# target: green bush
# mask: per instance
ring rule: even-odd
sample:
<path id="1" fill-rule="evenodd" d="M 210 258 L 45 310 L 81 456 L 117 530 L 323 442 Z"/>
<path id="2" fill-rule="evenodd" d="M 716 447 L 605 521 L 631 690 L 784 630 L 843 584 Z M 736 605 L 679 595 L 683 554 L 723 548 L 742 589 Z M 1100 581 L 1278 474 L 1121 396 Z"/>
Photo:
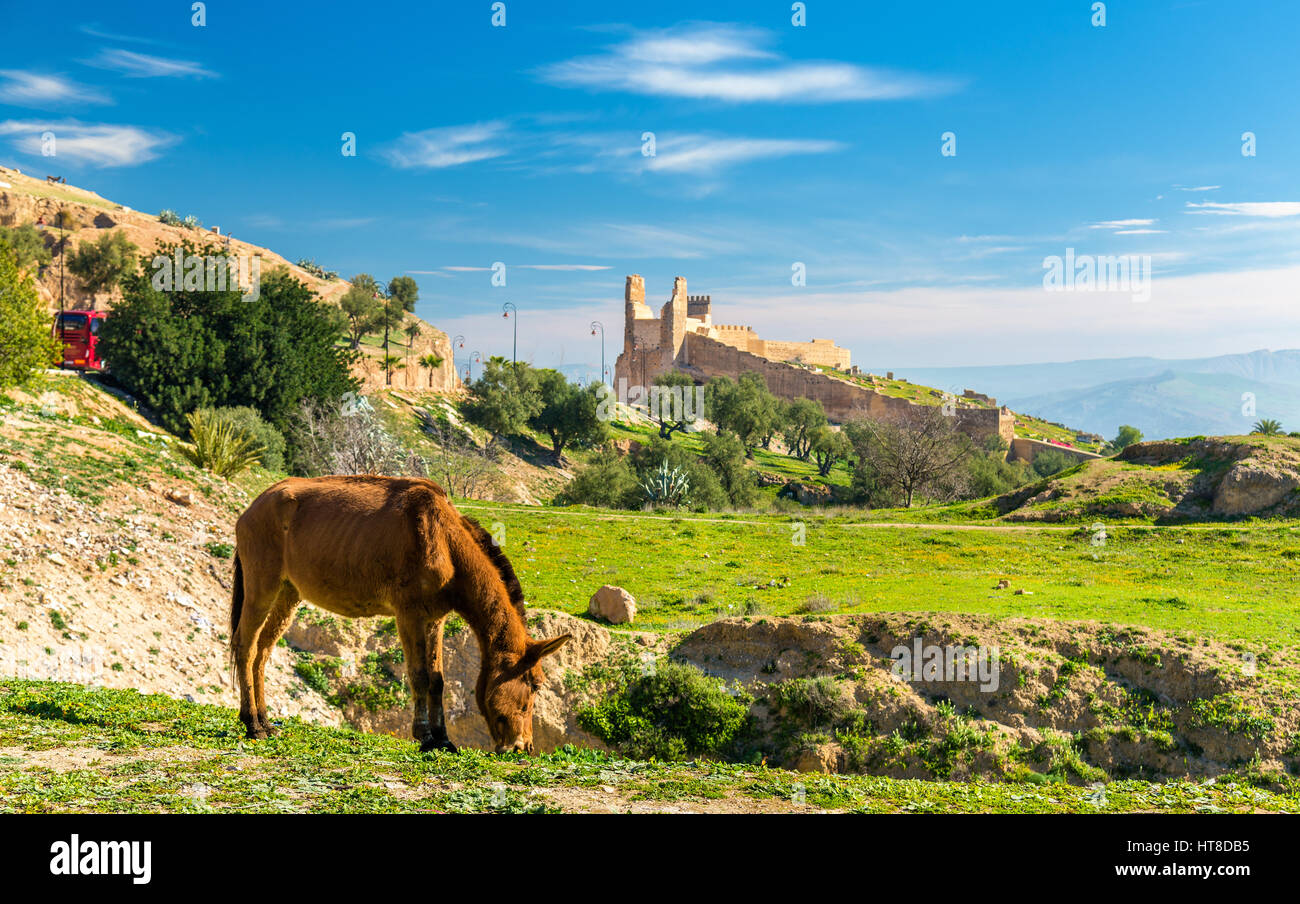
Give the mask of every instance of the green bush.
<path id="1" fill-rule="evenodd" d="M 678 760 L 693 757 L 725 758 L 736 754 L 750 724 L 749 707 L 753 702 L 753 697 L 741 688 L 730 692 L 723 681 L 707 676 L 691 665 L 664 660 L 659 662 L 654 672 L 634 678 L 615 695 L 579 711 L 578 723 L 627 756 L 638 759 Z"/>
<path id="2" fill-rule="evenodd" d="M 261 447 L 249 437 L 236 429 L 231 423 L 220 418 L 205 416 L 202 411 L 191 412 L 187 419 L 190 429 L 190 445 L 182 447 L 182 454 L 196 466 L 204 468 L 221 477 L 231 477 L 260 462 Z"/>
<path id="3" fill-rule="evenodd" d="M 0 388 L 23 383 L 39 370 L 53 365 L 59 353 L 59 346 L 52 337 L 44 305 L 37 294 L 34 281 L 30 273 L 24 273 L 19 268 L 17 255 L 4 240 L 0 238 Z"/>
<path id="4" fill-rule="evenodd" d="M 251 440 L 263 450 L 259 456 L 261 465 L 268 470 L 279 472 L 284 471 L 286 442 L 284 435 L 275 427 L 266 421 L 257 410 L 249 406 L 235 406 L 222 408 L 204 408 L 201 413 L 205 419 L 228 423 L 239 433 Z"/>
<path id="5" fill-rule="evenodd" d="M 642 493 L 635 474 L 625 459 L 615 452 L 603 452 L 596 455 L 587 466 L 581 469 L 556 499 L 557 504 L 582 504 L 610 508 L 630 508 L 636 505 Z"/>

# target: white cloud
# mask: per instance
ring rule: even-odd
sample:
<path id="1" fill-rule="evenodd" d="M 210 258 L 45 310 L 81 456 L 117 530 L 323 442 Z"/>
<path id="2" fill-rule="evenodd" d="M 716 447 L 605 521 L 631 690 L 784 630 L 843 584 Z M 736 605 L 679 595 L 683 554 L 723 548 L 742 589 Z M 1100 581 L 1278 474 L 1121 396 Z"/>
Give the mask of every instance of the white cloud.
<path id="1" fill-rule="evenodd" d="M 1156 221 L 1153 219 L 1125 219 L 1121 220 L 1104 221 L 1091 225 L 1090 228 L 1095 229 L 1119 229 L 1135 227 L 1141 227 L 1153 225 Z"/>
<path id="2" fill-rule="evenodd" d="M 108 104 L 112 100 L 99 91 L 57 75 L 51 75 L 19 70 L 0 70 L 0 75 L 4 80 L 0 85 L 0 102 L 17 106 L 42 106 L 72 103 Z"/>
<path id="3" fill-rule="evenodd" d="M 814 103 L 895 99 L 948 93 L 957 87 L 951 81 L 840 62 L 791 62 L 759 47 L 764 33 L 728 25 L 693 25 L 659 31 L 642 32 L 600 54 L 580 57 L 543 67 L 537 74 L 546 82 L 564 86 L 662 96 L 718 100 L 728 102 L 801 102 Z"/>
<path id="4" fill-rule="evenodd" d="M 196 62 L 158 57 L 121 49 L 105 49 L 87 63 L 95 67 L 120 71 L 130 77 L 217 77 L 217 73 L 208 70 Z"/>
<path id="5" fill-rule="evenodd" d="M 1168 230 L 1150 229 L 1119 229 L 1114 231 L 1114 235 L 1137 235 L 1160 234 L 1165 234 Z"/>
<path id="6" fill-rule="evenodd" d="M 436 128 L 405 134 L 380 152 L 392 165 L 402 168 L 444 168 L 504 156 L 508 151 L 493 142 L 506 130 L 506 123 L 501 120 L 470 125 Z"/>
<path id="7" fill-rule="evenodd" d="M 507 269 L 522 269 L 544 271 L 599 271 L 612 269 L 606 265 L 576 264 L 507 264 Z M 485 272 L 493 269 L 489 267 L 467 266 L 449 266 L 442 267 L 443 271 L 462 272 Z M 407 271 L 411 272 L 432 273 L 437 271 Z"/>
<path id="8" fill-rule="evenodd" d="M 0 123 L 0 136 L 10 136 L 12 146 L 21 152 L 35 156 L 42 156 L 42 133 L 53 132 L 55 155 L 51 160 L 64 159 L 101 167 L 131 166 L 157 158 L 160 150 L 178 141 L 177 137 L 164 132 L 126 125 L 81 123 L 74 120 L 60 122 L 8 120 Z"/>
<path id="9" fill-rule="evenodd" d="M 844 146 L 837 141 L 740 138 L 711 138 L 706 136 L 690 135 L 658 143 L 656 156 L 643 158 L 645 169 L 658 172 L 713 173 L 728 166 L 759 159 L 783 157 L 798 154 L 817 154 L 841 150 Z"/>
<path id="10" fill-rule="evenodd" d="M 1217 185 L 1209 185 L 1207 186 L 1201 186 L 1189 187 L 1175 186 L 1178 190 L 1186 192 L 1204 192 L 1218 190 L 1223 186 Z"/>
<path id="11" fill-rule="evenodd" d="M 1229 203 L 1207 202 L 1187 202 L 1188 212 L 1221 215 L 1236 215 L 1253 217 L 1278 218 L 1296 216 L 1300 215 L 1300 202 L 1241 202 Z"/>

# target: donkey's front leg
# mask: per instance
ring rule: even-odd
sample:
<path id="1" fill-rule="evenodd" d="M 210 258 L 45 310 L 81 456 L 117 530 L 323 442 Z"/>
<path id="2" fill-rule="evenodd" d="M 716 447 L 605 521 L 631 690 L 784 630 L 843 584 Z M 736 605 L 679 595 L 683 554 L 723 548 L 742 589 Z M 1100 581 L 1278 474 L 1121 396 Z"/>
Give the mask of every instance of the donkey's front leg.
<path id="1" fill-rule="evenodd" d="M 429 693 L 429 680 L 428 623 L 422 616 L 399 613 L 396 618 L 399 637 L 402 644 L 414 709 L 412 733 L 416 741 L 420 742 L 422 751 L 432 749 L 431 745 L 434 740 L 429 721 L 428 697 Z"/>
<path id="2" fill-rule="evenodd" d="M 429 676 L 427 710 L 430 720 L 428 741 L 422 742 L 421 749 L 426 752 L 431 750 L 440 749 L 455 753 L 457 749 L 450 740 L 446 731 L 443 698 L 444 684 L 442 666 L 442 649 L 444 617 L 437 620 L 432 631 L 429 646 Z"/>

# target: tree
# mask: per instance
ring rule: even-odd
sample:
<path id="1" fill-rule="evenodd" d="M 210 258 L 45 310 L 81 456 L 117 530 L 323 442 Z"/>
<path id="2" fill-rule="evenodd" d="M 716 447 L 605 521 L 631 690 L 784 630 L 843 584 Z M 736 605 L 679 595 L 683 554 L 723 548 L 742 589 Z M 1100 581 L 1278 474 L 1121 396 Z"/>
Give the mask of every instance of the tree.
<path id="1" fill-rule="evenodd" d="M 124 277 L 134 270 L 136 263 L 134 256 L 137 247 L 127 239 L 125 233 L 115 230 L 104 234 L 94 242 L 81 244 L 67 259 L 66 268 L 81 280 L 87 290 L 94 296 L 110 292 L 121 283 Z"/>
<path id="2" fill-rule="evenodd" d="M 5 237 L 0 237 L 0 388 L 23 383 L 39 370 L 50 366 L 57 360 L 59 345 L 52 337 L 44 305 L 38 296 L 32 274 L 20 269 L 17 252 L 8 245 Z"/>
<path id="3" fill-rule="evenodd" d="M 186 430 L 185 415 L 199 407 L 251 406 L 282 433 L 286 433 L 304 398 L 337 408 L 346 393 L 355 391 L 358 384 L 349 371 L 356 354 L 339 345 L 339 323 L 330 306 L 321 304 L 308 287 L 282 269 L 263 276 L 259 300 L 245 303 L 238 287 L 220 291 L 159 290 L 140 272 L 131 273 L 124 285 L 123 297 L 101 329 L 100 342 L 116 379 L 156 413 L 166 427 L 179 435 Z M 184 243 L 182 253 L 187 256 L 196 250 Z M 295 450 L 289 449 L 291 470 Z"/>
<path id="4" fill-rule="evenodd" d="M 604 451 L 594 456 L 586 466 L 581 469 L 559 495 L 556 501 L 560 504 L 583 504 L 608 508 L 633 508 L 641 501 L 643 493 L 635 472 L 624 457 L 613 451 Z"/>
<path id="5" fill-rule="evenodd" d="M 659 393 L 652 390 L 649 404 L 651 409 L 649 416 L 659 424 L 659 436 L 665 439 L 670 439 L 673 432 L 684 432 L 691 421 L 703 412 L 695 410 L 693 402 L 687 403 L 687 393 L 695 393 L 695 381 L 682 371 L 670 370 L 655 376 L 652 386 L 659 387 Z"/>
<path id="6" fill-rule="evenodd" d="M 422 356 L 418 360 L 419 365 L 423 367 L 429 371 L 429 388 L 432 388 L 433 384 L 434 373 L 441 367 L 444 361 L 443 357 L 433 353 Z"/>
<path id="7" fill-rule="evenodd" d="M 809 432 L 808 445 L 810 454 L 816 463 L 819 475 L 826 478 L 837 462 L 847 459 L 852 453 L 853 447 L 848 437 L 844 432 L 831 429 L 827 423 L 815 427 Z"/>
<path id="8" fill-rule="evenodd" d="M 414 312 L 418 296 L 418 285 L 411 276 L 399 276 L 391 279 L 388 285 L 386 294 L 381 301 L 382 309 L 380 314 L 385 331 L 384 346 L 386 355 L 389 347 L 389 331 L 401 328 L 407 314 Z"/>
<path id="9" fill-rule="evenodd" d="M 405 327 L 405 332 L 408 338 L 408 351 L 412 348 L 415 340 L 422 334 L 423 328 L 419 320 L 414 320 Z"/>
<path id="10" fill-rule="evenodd" d="M 715 377 L 707 386 L 707 396 L 711 418 L 719 428 L 735 434 L 745 447 L 747 457 L 752 457 L 754 448 L 770 437 L 778 422 L 778 401 L 768 389 L 763 377 L 754 371 L 742 374 L 735 383 L 727 377 Z"/>
<path id="11" fill-rule="evenodd" d="M 1129 446 L 1142 441 L 1143 437 L 1143 433 L 1135 427 L 1128 425 L 1121 425 L 1115 438 L 1111 441 L 1111 445 L 1116 453 L 1120 452 Z"/>
<path id="12" fill-rule="evenodd" d="M 598 384 L 584 389 L 572 383 L 560 372 L 548 368 L 534 371 L 541 404 L 540 410 L 528 420 L 528 425 L 547 434 L 552 441 L 552 452 L 557 463 L 562 460 L 563 449 L 570 444 L 592 445 L 603 440 L 606 435 L 605 424 L 596 416 L 600 398 Z"/>
<path id="13" fill-rule="evenodd" d="M 758 492 L 756 476 L 745 465 L 746 455 L 744 447 L 734 435 L 723 433 L 703 436 L 702 460 L 717 476 L 733 507 L 740 508 L 751 506 Z"/>
<path id="14" fill-rule="evenodd" d="M 1268 436 L 1280 435 L 1283 431 L 1281 423 L 1274 419 L 1261 419 L 1254 424 L 1252 428 L 1252 433 Z"/>
<path id="15" fill-rule="evenodd" d="M 362 338 L 380 326 L 382 315 L 382 305 L 375 297 L 378 291 L 378 285 L 370 275 L 362 273 L 354 277 L 350 286 L 340 300 L 340 306 L 348 322 L 348 335 L 352 349 L 358 349 Z"/>
<path id="16" fill-rule="evenodd" d="M 1076 462 L 1073 458 L 1064 452 L 1054 449 L 1046 449 L 1035 454 L 1031 466 L 1034 472 L 1040 477 L 1049 477 L 1072 466 Z"/>
<path id="17" fill-rule="evenodd" d="M 39 269 L 49 264 L 52 258 L 52 252 L 46 248 L 44 235 L 31 223 L 3 230 L 3 240 L 13 249 L 17 256 L 17 265 L 20 270 Z"/>
<path id="18" fill-rule="evenodd" d="M 782 425 L 782 436 L 791 454 L 802 461 L 807 461 L 811 452 L 811 434 L 818 428 L 828 424 L 828 418 L 820 401 L 804 398 L 798 398 L 785 405 L 781 406 L 779 414 Z"/>
<path id="19" fill-rule="evenodd" d="M 490 432 L 496 438 L 521 433 L 532 418 L 541 412 L 543 404 L 535 370 L 525 364 L 514 366 L 499 356 L 493 356 L 485 363 L 482 375 L 470 385 L 471 397 L 465 408 L 466 414 L 472 421 Z"/>
<path id="20" fill-rule="evenodd" d="M 406 365 L 401 357 L 389 355 L 382 356 L 380 364 L 381 369 L 386 375 L 387 381 L 391 386 L 391 377 L 393 372 L 397 370 L 405 369 Z"/>
<path id="21" fill-rule="evenodd" d="M 952 476 L 959 464 L 971 454 L 972 446 L 968 437 L 956 430 L 954 418 L 944 415 L 938 406 L 916 406 L 912 411 L 885 422 L 865 421 L 861 437 L 866 440 L 858 451 L 862 459 L 882 482 L 897 489 L 907 507 L 911 507 L 917 493 L 924 493 Z"/>

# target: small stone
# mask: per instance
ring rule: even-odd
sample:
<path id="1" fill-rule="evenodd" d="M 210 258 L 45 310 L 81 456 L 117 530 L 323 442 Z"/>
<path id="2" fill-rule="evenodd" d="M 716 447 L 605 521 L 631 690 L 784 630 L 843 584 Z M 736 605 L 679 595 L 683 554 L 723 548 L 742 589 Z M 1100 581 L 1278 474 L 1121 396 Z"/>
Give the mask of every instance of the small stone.
<path id="1" fill-rule="evenodd" d="M 588 613 L 593 616 L 604 619 L 612 624 L 631 623 L 635 620 L 636 608 L 635 598 L 623 588 L 608 584 L 603 586 L 590 598 Z"/>

